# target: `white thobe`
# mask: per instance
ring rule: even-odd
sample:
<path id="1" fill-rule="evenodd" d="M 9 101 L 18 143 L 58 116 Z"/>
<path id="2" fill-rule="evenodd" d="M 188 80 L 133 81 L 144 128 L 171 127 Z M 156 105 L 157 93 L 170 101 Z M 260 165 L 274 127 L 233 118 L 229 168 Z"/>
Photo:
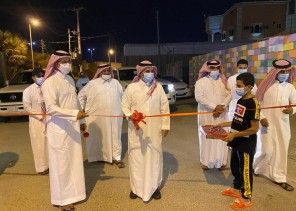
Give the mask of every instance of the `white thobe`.
<path id="1" fill-rule="evenodd" d="M 36 172 L 42 172 L 48 169 L 48 163 L 47 142 L 46 137 L 44 133 L 45 125 L 43 122 L 43 115 L 29 115 L 29 131 L 34 160 Z M 40 86 L 35 83 L 26 88 L 23 92 L 23 102 L 24 108 L 28 113 L 35 114 L 42 114 L 41 104 L 43 100 L 41 96 Z"/>
<path id="2" fill-rule="evenodd" d="M 253 166 L 256 174 L 261 174 L 272 180 L 277 182 L 282 183 L 286 182 L 287 170 L 287 163 L 288 149 L 291 136 L 289 117 L 289 115 L 282 112 L 284 108 L 275 108 L 277 109 L 262 109 L 260 113 L 260 120 L 265 118 L 269 121 L 269 126 L 267 127 L 260 126 L 260 136 L 258 136 L 257 147 Z M 277 106 L 282 106 L 292 104 L 296 104 L 296 92 L 294 87 L 292 84 L 284 82 L 280 83 L 277 81 L 266 91 L 260 105 L 262 108 L 266 107 Z M 293 106 L 293 113 L 296 113 L 296 108 Z"/>
<path id="3" fill-rule="evenodd" d="M 89 136 L 86 140 L 86 145 L 88 157 L 88 162 L 99 161 L 106 161 L 111 163 L 114 160 L 121 160 L 121 156 L 122 146 L 121 141 L 122 121 L 123 117 L 105 117 L 95 116 L 95 115 L 118 116 L 122 116 L 123 114 L 121 108 L 121 99 L 123 94 L 123 90 L 121 84 L 116 79 L 104 80 L 102 78 L 98 78 L 90 81 L 79 93 L 78 97 L 82 107 L 89 116 L 86 120 L 87 130 L 89 132 Z"/>
<path id="4" fill-rule="evenodd" d="M 150 200 L 151 196 L 160 185 L 162 180 L 163 172 L 163 162 L 162 145 L 161 147 L 162 139 L 161 130 L 170 130 L 170 117 L 157 117 L 149 118 L 149 117 L 145 119 L 146 123 L 139 123 L 140 128 L 137 132 L 131 120 L 128 124 L 128 148 L 129 162 L 130 182 L 132 191 L 144 201 Z M 146 115 L 170 114 L 169 104 L 161 84 L 158 83 L 156 88 L 151 96 L 146 95 L 150 88 L 141 80 L 139 82 L 130 84 L 125 91 L 122 100 L 122 110 L 126 116 L 130 116 L 136 110 Z"/>
<path id="5" fill-rule="evenodd" d="M 238 99 L 239 99 L 242 97 L 236 94 L 236 77 L 240 74 L 236 74 L 228 78 L 228 83 L 229 87 L 231 90 L 232 97 L 230 102 L 229 105 L 229 120 L 232 121 L 234 114 L 234 113 Z M 257 87 L 255 83 L 254 86 L 251 91 L 252 95 L 255 95 L 257 91 Z"/>
<path id="6" fill-rule="evenodd" d="M 200 126 L 205 125 L 215 125 L 224 122 L 228 121 L 228 115 L 225 110 L 218 118 L 214 118 L 212 114 L 200 114 L 197 116 L 198 122 L 199 134 L 200 156 L 200 160 L 201 164 L 205 165 L 209 168 L 220 168 L 222 165 L 226 165 L 227 163 L 228 150 L 227 143 L 217 139 L 207 139 L 200 131 Z M 211 78 L 206 76 L 198 80 L 195 85 L 195 97 L 198 104 L 198 112 L 213 112 L 217 105 L 224 105 L 225 109 L 227 107 L 231 99 L 231 91 L 226 89 L 221 79 L 214 80 Z"/>
<path id="7" fill-rule="evenodd" d="M 65 76 L 59 72 L 55 71 L 54 75 L 53 75 L 44 81 L 41 88 L 42 90 L 47 112 L 50 116 L 47 122 L 48 152 L 49 158 L 50 180 L 51 200 L 52 204 L 61 206 L 74 203 L 86 199 L 84 173 L 82 152 L 80 128 L 80 122 L 77 118 L 77 114 L 81 108 L 75 91 L 75 85 L 73 79 L 67 75 Z"/>

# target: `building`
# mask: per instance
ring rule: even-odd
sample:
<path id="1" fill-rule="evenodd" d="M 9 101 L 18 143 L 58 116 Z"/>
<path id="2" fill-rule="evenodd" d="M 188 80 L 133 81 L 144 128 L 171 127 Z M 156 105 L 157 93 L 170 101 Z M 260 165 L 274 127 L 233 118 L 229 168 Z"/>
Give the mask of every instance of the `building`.
<path id="1" fill-rule="evenodd" d="M 288 0 L 276 1 L 265 1 L 243 2 L 235 4 L 222 15 L 210 16 L 205 20 L 206 31 L 209 37 L 209 41 L 214 42 L 233 42 L 231 41 L 239 42 L 251 40 L 259 40 L 263 38 L 275 36 L 285 32 L 289 25 L 295 30 L 296 26 L 292 26 L 293 20 L 295 17 L 295 0 L 287 1 Z"/>

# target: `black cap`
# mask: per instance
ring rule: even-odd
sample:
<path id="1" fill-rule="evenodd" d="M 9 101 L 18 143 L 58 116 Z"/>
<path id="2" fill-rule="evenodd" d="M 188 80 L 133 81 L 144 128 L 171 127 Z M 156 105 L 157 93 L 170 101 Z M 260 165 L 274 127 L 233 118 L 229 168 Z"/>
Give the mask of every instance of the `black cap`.
<path id="1" fill-rule="evenodd" d="M 40 76 L 45 74 L 45 71 L 41 68 L 35 68 L 34 70 L 33 68 L 32 75 L 33 76 Z"/>
<path id="2" fill-rule="evenodd" d="M 208 61 L 207 64 L 209 66 L 220 66 L 221 65 L 219 61 L 217 60 L 210 60 L 212 61 Z"/>
<path id="3" fill-rule="evenodd" d="M 292 66 L 291 62 L 285 59 L 277 59 L 279 60 L 274 60 L 272 63 L 273 66 L 278 69 L 287 69 L 291 67 Z"/>

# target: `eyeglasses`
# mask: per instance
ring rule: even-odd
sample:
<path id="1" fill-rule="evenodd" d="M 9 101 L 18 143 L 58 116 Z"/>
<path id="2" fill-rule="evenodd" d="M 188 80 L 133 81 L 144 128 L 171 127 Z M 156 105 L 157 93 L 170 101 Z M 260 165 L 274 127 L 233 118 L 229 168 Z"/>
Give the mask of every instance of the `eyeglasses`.
<path id="1" fill-rule="evenodd" d="M 67 63 L 71 64 L 72 63 L 71 60 L 59 60 L 58 62 L 61 64 L 66 64 Z"/>
<path id="2" fill-rule="evenodd" d="M 220 66 L 209 66 L 209 69 L 212 70 L 219 70 L 220 68 Z"/>

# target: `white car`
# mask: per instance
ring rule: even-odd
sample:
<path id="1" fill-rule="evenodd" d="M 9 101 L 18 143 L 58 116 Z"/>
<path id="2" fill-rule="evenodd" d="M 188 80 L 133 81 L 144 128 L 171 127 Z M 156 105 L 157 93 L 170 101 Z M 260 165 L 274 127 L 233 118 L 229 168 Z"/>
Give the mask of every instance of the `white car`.
<path id="1" fill-rule="evenodd" d="M 3 112 L 22 112 L 26 111 L 24 109 L 22 100 L 23 92 L 27 87 L 34 83 L 34 82 L 32 78 L 32 70 L 27 70 L 16 73 L 14 76 L 9 82 L 8 86 L 5 87 L 0 89 L 0 111 Z M 1 116 L 14 116 L 9 114 L 7 114 L 9 115 L 5 115 L 5 114 Z"/>
<path id="2" fill-rule="evenodd" d="M 187 84 L 182 81 L 178 79 L 173 76 L 162 76 L 161 78 L 171 82 L 174 86 L 176 91 L 176 97 L 179 98 L 186 97 L 190 97 L 192 94 L 188 84 Z"/>
<path id="3" fill-rule="evenodd" d="M 115 70 L 115 77 L 120 83 L 123 87 L 124 90 L 130 84 L 137 73 L 136 68 L 134 67 L 122 67 Z M 176 92 L 174 88 L 174 85 L 168 81 L 162 79 L 158 79 L 157 77 L 157 80 L 162 86 L 164 90 L 166 95 L 169 102 L 169 104 L 174 104 L 176 100 Z"/>

